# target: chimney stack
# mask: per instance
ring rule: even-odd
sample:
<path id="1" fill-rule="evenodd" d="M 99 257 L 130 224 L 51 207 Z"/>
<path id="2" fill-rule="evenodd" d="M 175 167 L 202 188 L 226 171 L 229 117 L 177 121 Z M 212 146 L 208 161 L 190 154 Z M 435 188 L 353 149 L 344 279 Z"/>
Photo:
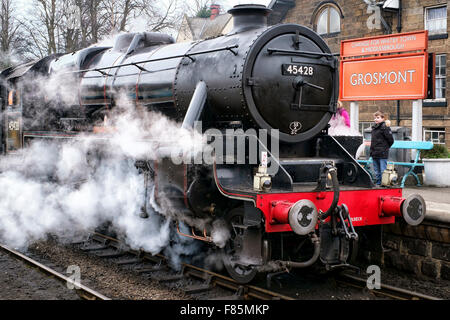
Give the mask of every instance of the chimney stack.
<path id="1" fill-rule="evenodd" d="M 213 20 L 219 15 L 221 6 L 218 4 L 211 4 L 210 8 L 211 12 L 211 14 L 210 19 Z"/>
<path id="2" fill-rule="evenodd" d="M 252 29 L 267 27 L 267 17 L 272 11 L 272 10 L 263 5 L 253 4 L 244 4 L 240 5 L 236 5 L 227 12 L 233 16 L 234 26 L 232 32 L 233 33 L 243 32 Z"/>

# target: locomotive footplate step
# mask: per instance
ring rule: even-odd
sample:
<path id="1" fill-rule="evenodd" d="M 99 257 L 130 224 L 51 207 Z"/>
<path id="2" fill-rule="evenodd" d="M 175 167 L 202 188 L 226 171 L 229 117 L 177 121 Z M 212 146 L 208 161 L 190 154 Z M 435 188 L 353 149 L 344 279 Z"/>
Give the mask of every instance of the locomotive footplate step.
<path id="1" fill-rule="evenodd" d="M 309 158 L 306 157 L 302 158 L 295 158 L 291 159 L 285 158 L 280 158 L 279 161 L 280 165 L 285 166 L 306 165 L 322 165 L 323 163 L 332 161 L 336 164 L 340 163 L 344 163 L 342 159 L 334 158 Z"/>

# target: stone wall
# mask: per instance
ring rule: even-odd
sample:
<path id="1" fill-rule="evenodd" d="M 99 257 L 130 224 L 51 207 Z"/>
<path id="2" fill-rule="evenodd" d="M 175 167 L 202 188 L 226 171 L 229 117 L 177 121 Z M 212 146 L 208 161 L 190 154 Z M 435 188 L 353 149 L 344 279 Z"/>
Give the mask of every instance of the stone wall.
<path id="1" fill-rule="evenodd" d="M 383 241 L 383 245 L 386 250 L 383 255 L 381 263 L 389 267 L 393 267 L 400 270 L 413 273 L 419 276 L 424 276 L 439 279 L 450 280 L 450 233 L 448 227 L 439 227 L 425 222 L 421 225 L 417 227 L 412 227 L 401 221 L 395 224 L 384 226 Z"/>

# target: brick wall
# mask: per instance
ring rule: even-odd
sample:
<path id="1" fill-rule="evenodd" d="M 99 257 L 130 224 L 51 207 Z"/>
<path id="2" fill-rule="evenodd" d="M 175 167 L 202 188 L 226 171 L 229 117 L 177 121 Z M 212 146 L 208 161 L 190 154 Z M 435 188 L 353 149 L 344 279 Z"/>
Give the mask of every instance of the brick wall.
<path id="1" fill-rule="evenodd" d="M 381 35 L 385 34 L 383 27 L 379 28 L 369 29 L 368 25 L 373 27 L 371 23 L 375 13 L 363 0 L 338 0 L 332 1 L 310 0 L 296 0 L 296 6 L 289 11 L 283 23 L 296 23 L 304 25 L 310 28 L 314 28 L 315 14 L 322 3 L 329 2 L 336 4 L 341 10 L 344 17 L 341 21 L 341 33 L 323 36 L 333 52 L 339 53 L 341 40 Z M 427 0 L 423 1 L 413 0 L 403 0 L 402 21 L 402 32 L 416 31 L 425 29 L 424 20 L 425 7 L 446 4 L 446 0 Z M 446 127 L 446 144 L 450 149 L 450 100 L 446 107 L 423 107 L 423 127 Z M 397 101 L 373 101 L 371 102 L 360 102 L 360 121 L 373 121 L 373 113 L 378 109 L 384 111 L 392 121 L 392 125 L 396 125 L 397 111 Z M 450 83 L 450 39 L 429 40 L 429 53 L 447 54 L 447 66 L 446 71 L 447 83 Z M 411 126 L 412 101 L 402 101 L 400 105 L 400 126 Z M 397 14 L 384 12 L 383 16 L 392 29 L 393 33 L 397 33 Z M 450 89 L 447 84 L 446 95 L 448 101 L 450 97 Z M 447 4 L 447 17 L 450 17 L 450 5 Z M 447 33 L 449 33 L 450 23 L 447 22 Z M 344 103 L 345 108 L 349 109 L 349 103 Z"/>

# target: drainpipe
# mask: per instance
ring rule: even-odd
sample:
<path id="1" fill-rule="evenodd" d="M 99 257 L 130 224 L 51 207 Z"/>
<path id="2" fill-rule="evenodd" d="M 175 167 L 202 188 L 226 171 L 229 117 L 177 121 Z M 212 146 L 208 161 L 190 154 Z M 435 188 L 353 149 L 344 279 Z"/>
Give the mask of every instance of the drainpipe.
<path id="1" fill-rule="evenodd" d="M 397 32 L 400 33 L 401 33 L 402 27 L 402 0 L 399 0 L 398 18 L 397 27 Z M 400 126 L 400 100 L 397 100 L 397 126 Z"/>
<path id="2" fill-rule="evenodd" d="M 397 32 L 400 33 L 402 29 L 402 2 L 403 1 L 399 0 L 399 4 L 398 17 Z"/>

